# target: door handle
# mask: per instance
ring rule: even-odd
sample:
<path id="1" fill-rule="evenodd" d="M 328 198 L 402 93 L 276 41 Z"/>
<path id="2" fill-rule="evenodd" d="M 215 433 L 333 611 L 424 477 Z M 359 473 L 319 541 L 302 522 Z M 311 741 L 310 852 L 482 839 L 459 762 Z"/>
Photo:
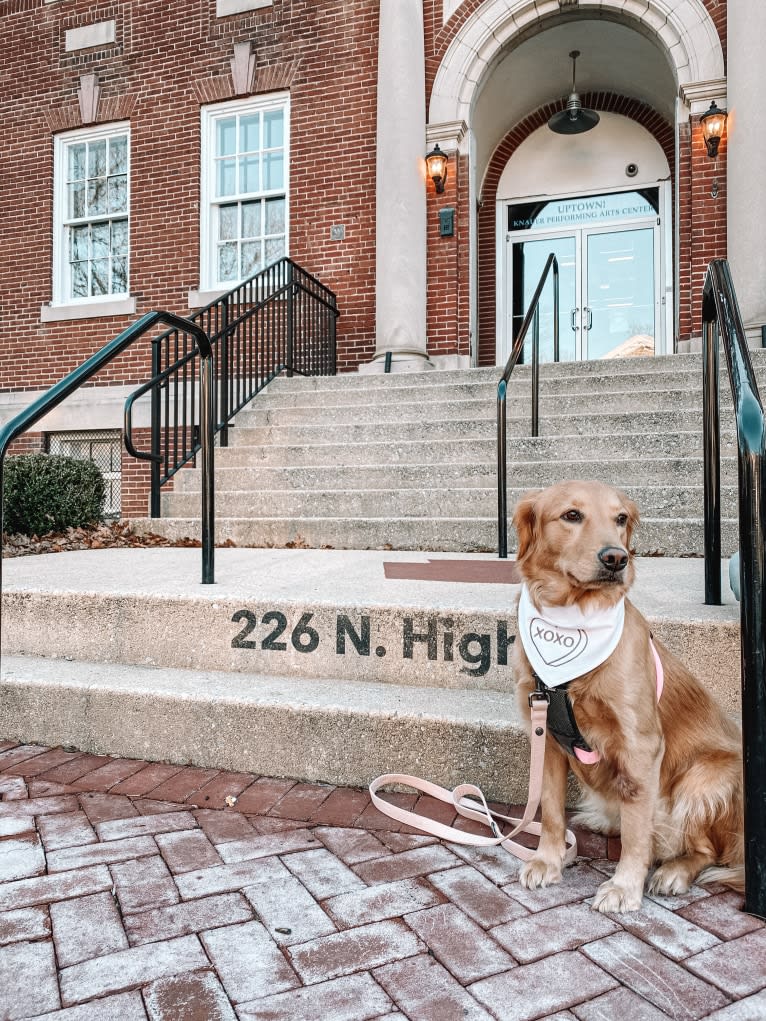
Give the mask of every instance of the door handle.
<path id="1" fill-rule="evenodd" d="M 585 307 L 584 311 L 586 314 L 586 324 L 584 328 L 586 331 L 590 331 L 592 327 L 593 322 L 593 318 L 592 311 L 589 307 Z"/>
<path id="2" fill-rule="evenodd" d="M 576 323 L 577 316 L 579 312 L 579 308 L 573 308 L 571 311 L 571 327 L 572 331 L 576 332 L 579 330 L 579 326 Z"/>

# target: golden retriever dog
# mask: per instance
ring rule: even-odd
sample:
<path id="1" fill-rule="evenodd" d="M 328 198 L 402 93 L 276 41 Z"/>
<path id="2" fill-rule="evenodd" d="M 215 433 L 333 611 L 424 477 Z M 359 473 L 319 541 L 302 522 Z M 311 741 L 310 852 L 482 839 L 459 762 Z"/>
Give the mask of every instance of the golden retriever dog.
<path id="1" fill-rule="evenodd" d="M 621 835 L 622 853 L 613 878 L 601 884 L 592 906 L 603 913 L 639 910 L 649 869 L 657 866 L 649 882 L 650 892 L 666 895 L 684 894 L 694 881 L 720 881 L 742 890 L 744 869 L 741 739 L 739 730 L 685 666 L 651 634 L 647 621 L 625 597 L 635 577 L 630 539 L 639 520 L 637 506 L 620 491 L 599 482 L 572 481 L 525 494 L 516 507 L 513 518 L 519 541 L 517 560 L 531 612 L 540 635 L 545 613 L 582 613 L 583 619 L 625 612 L 617 645 L 603 662 L 571 680 L 566 691 L 580 736 L 592 752 L 582 761 L 547 733 L 542 799 L 542 831 L 536 855 L 521 869 L 520 882 L 531 890 L 561 881 L 565 850 L 565 796 L 568 770 L 572 769 L 584 792 L 576 822 L 600 833 Z M 523 717 L 529 717 L 528 702 L 537 678 L 521 640 L 514 643 L 515 668 Z M 573 647 L 578 643 L 570 634 L 566 641 Z M 665 680 L 658 700 L 662 672 Z M 571 655 L 562 648 L 561 659 Z"/>

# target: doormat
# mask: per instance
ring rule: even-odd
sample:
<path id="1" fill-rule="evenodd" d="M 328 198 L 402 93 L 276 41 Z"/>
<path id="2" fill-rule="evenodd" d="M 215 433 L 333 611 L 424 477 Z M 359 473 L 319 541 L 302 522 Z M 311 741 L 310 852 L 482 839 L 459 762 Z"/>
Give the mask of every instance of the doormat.
<path id="1" fill-rule="evenodd" d="M 384 562 L 385 579 L 500 584 L 521 584 L 521 578 L 515 561 L 500 559 L 481 561 L 465 559 L 438 559 L 425 562 Z"/>

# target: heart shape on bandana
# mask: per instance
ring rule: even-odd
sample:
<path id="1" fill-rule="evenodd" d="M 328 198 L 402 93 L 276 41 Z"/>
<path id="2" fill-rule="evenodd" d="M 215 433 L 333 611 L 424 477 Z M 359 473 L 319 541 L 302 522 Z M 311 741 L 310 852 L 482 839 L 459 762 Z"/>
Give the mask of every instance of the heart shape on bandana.
<path id="1" fill-rule="evenodd" d="M 588 635 L 583 629 L 565 628 L 553 625 L 548 621 L 538 617 L 533 617 L 530 621 L 530 637 L 538 653 L 546 664 L 550 666 L 559 666 L 572 661 L 584 652 L 588 644 Z"/>

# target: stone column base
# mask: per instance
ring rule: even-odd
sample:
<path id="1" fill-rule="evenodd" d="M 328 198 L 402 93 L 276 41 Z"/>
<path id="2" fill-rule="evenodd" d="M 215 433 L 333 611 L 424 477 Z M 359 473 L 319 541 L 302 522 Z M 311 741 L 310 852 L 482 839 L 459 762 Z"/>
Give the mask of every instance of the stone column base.
<path id="1" fill-rule="evenodd" d="M 425 353 L 412 350 L 391 351 L 391 373 L 415 372 L 432 370 L 436 368 Z M 386 352 L 382 352 L 375 355 L 371 362 L 363 364 L 358 367 L 358 372 L 362 374 L 381 374 L 385 373 Z"/>

